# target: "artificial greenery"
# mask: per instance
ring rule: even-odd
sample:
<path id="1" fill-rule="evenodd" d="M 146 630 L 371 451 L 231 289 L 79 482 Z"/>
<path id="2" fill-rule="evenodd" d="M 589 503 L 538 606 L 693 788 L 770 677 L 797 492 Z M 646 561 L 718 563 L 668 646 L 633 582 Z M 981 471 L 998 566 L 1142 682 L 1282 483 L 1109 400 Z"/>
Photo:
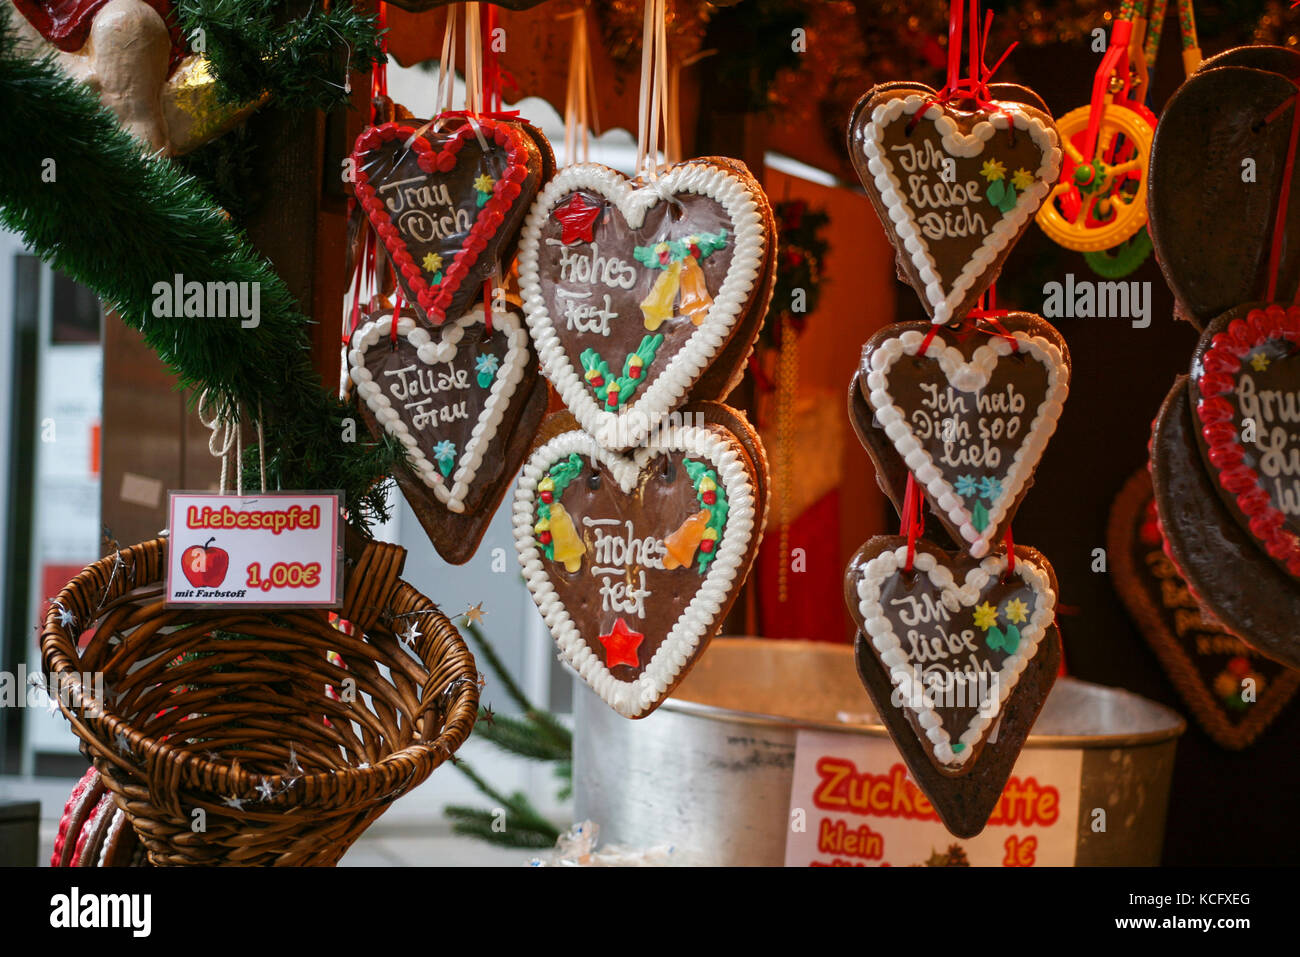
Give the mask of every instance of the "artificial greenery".
<path id="1" fill-rule="evenodd" d="M 766 346 L 779 349 L 781 324 L 780 319 L 787 318 L 792 322 L 797 333 L 802 333 L 807 316 L 816 311 L 821 295 L 824 278 L 825 257 L 829 251 L 829 244 L 824 234 L 831 218 L 825 208 L 812 208 L 802 199 L 780 201 L 774 205 L 774 214 L 778 228 L 778 251 L 776 277 L 768 318 L 763 327 L 762 338 Z"/>
<path id="2" fill-rule="evenodd" d="M 205 55 L 218 85 L 218 96 L 227 103 L 243 103 L 269 96 L 280 107 L 291 111 L 332 108 L 347 101 L 346 72 L 368 73 L 379 57 L 379 33 L 374 18 L 358 11 L 351 3 L 287 3 L 282 0 L 177 0 L 174 9 L 184 37 Z"/>
<path id="3" fill-rule="evenodd" d="M 474 733 L 515 756 L 555 764 L 555 776 L 562 782 L 556 798 L 562 801 L 570 795 L 572 787 L 572 734 L 551 713 L 536 708 L 513 679 L 483 632 L 474 623 L 467 623 L 464 630 L 475 646 L 476 654 L 496 676 L 508 697 L 522 713 L 522 717 L 495 716 L 486 708 L 481 709 Z M 456 758 L 455 765 L 494 805 L 492 809 L 453 805 L 444 808 L 444 814 L 452 820 L 454 832 L 480 838 L 500 846 L 533 848 L 554 846 L 561 831 L 538 812 L 522 792 L 506 795 L 491 785 L 462 759 Z"/>
<path id="4" fill-rule="evenodd" d="M 0 141 L 10 145 L 0 153 L 0 223 L 21 235 L 29 247 L 53 267 L 94 290 L 128 325 L 140 331 L 185 388 L 210 392 L 217 409 L 230 412 L 240 405 L 246 422 L 264 415 L 268 488 L 344 490 L 352 524 L 361 531 L 384 516 L 384 491 L 374 479 L 390 472 L 403 453 L 391 440 L 369 443 L 356 411 L 324 388 L 310 361 L 308 322 L 281 280 L 194 179 L 168 160 L 147 155 L 86 86 L 65 76 L 50 58 L 33 59 L 17 50 L 6 4 L 0 11 Z M 260 322 L 246 329 L 239 318 L 170 318 L 153 315 L 156 282 L 171 282 L 177 274 L 187 282 L 256 283 L 260 293 Z M 246 487 L 256 487 L 256 449 L 246 457 Z"/>

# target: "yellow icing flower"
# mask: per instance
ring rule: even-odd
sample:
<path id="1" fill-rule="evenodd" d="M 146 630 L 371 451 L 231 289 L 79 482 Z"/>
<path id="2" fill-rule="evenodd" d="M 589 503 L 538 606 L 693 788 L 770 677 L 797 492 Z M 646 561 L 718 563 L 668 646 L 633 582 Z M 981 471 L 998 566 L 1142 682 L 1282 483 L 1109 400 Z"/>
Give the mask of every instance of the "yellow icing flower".
<path id="1" fill-rule="evenodd" d="M 1000 161 L 995 159 L 991 159 L 984 162 L 981 168 L 981 175 L 990 182 L 1005 179 L 1005 165 Z"/>
<path id="2" fill-rule="evenodd" d="M 1022 168 L 1016 171 L 1012 178 L 1012 185 L 1018 190 L 1023 191 L 1031 187 L 1034 182 L 1034 175 Z"/>
<path id="3" fill-rule="evenodd" d="M 495 184 L 495 182 L 492 177 L 486 174 L 481 174 L 475 180 L 473 184 L 475 190 L 484 193 L 491 192 Z"/>
<path id="4" fill-rule="evenodd" d="M 1017 598 L 1007 603 L 1004 607 L 1003 612 L 1008 622 L 1014 624 L 1020 624 L 1027 620 L 1028 614 L 1028 607 L 1021 599 Z"/>
<path id="5" fill-rule="evenodd" d="M 1263 353 L 1257 353 L 1250 358 L 1250 363 L 1255 370 L 1261 372 L 1265 371 L 1268 367 L 1270 363 L 1269 358 Z"/>
<path id="6" fill-rule="evenodd" d="M 976 607 L 974 615 L 974 622 L 977 627 L 984 629 L 990 628 L 997 624 L 997 610 L 987 602 Z"/>
<path id="7" fill-rule="evenodd" d="M 431 273 L 437 273 L 441 268 L 443 263 L 441 256 L 433 252 L 429 252 L 422 261 L 422 265 L 425 271 Z"/>

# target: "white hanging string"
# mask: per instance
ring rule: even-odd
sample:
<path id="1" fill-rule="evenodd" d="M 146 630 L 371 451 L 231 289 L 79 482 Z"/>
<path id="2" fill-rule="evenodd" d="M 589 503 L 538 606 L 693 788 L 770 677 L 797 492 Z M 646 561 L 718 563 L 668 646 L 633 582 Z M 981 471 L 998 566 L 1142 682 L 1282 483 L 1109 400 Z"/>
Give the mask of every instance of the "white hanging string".
<path id="1" fill-rule="evenodd" d="M 668 75 L 667 62 L 667 0 L 644 0 L 644 16 L 641 83 L 639 100 L 637 175 L 647 174 L 653 182 L 657 177 L 659 166 L 659 139 L 661 127 L 665 132 L 665 145 L 667 145 Z"/>
<path id="2" fill-rule="evenodd" d="M 483 112 L 483 88 L 481 30 L 481 21 L 478 2 L 467 2 L 466 6 L 465 37 L 465 58 L 466 110 L 473 115 Z"/>
<path id="3" fill-rule="evenodd" d="M 458 6 L 452 5 L 447 8 L 447 14 L 440 63 L 438 92 L 435 110 L 439 112 L 448 112 L 452 109 L 456 67 L 456 55 L 454 39 L 456 31 Z"/>
<path id="4" fill-rule="evenodd" d="M 565 161 L 569 163 L 590 161 L 590 141 L 593 130 L 598 132 L 599 122 L 596 113 L 596 102 L 586 8 L 580 8 L 569 13 L 560 15 L 560 19 L 573 18 L 565 109 Z"/>
<path id="5" fill-rule="evenodd" d="M 217 401 L 209 390 L 205 389 L 200 395 L 196 408 L 197 415 L 202 425 L 211 431 L 208 444 L 210 453 L 221 460 L 219 487 L 220 494 L 226 494 L 229 487 L 229 475 L 233 465 L 236 495 L 243 497 L 242 452 L 242 425 L 237 404 L 232 414 L 213 407 Z M 261 492 L 266 493 L 265 443 L 260 398 L 258 402 L 257 430 L 260 482 Z"/>

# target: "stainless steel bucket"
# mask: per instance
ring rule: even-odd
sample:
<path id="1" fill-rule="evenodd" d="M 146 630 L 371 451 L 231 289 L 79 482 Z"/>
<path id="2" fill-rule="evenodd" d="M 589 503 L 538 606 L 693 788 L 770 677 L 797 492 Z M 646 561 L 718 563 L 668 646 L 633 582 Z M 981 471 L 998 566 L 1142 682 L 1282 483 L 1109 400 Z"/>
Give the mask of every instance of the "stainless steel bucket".
<path id="1" fill-rule="evenodd" d="M 888 737 L 857 677 L 850 646 L 742 638 L 716 639 L 672 697 L 648 718 L 629 722 L 580 684 L 575 696 L 575 819 L 593 821 L 600 826 L 601 843 L 637 848 L 672 845 L 677 863 L 713 865 L 779 865 L 784 864 L 798 731 L 810 729 L 851 736 Z M 1082 750 L 1075 862 L 1080 865 L 1153 865 L 1159 863 L 1176 743 L 1186 724 L 1174 711 L 1125 691 L 1065 678 L 1056 682 L 1025 748 Z M 1094 831 L 1097 808 L 1106 810 L 1105 831 Z"/>

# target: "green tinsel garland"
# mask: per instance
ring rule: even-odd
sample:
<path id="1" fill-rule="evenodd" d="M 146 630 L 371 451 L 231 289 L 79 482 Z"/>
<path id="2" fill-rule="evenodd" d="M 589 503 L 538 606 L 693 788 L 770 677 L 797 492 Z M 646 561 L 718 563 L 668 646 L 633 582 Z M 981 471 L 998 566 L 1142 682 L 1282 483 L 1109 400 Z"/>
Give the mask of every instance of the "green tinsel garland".
<path id="1" fill-rule="evenodd" d="M 174 8 L 183 36 L 194 45 L 197 31 L 201 31 L 203 52 L 218 83 L 218 95 L 227 102 L 240 103 L 256 100 L 266 93 L 280 107 L 287 110 L 328 110 L 347 101 L 346 71 L 368 74 L 372 64 L 379 59 L 379 36 L 374 17 L 360 13 L 350 2 L 337 3 L 327 8 L 316 2 L 286 2 L 282 0 L 178 0 Z"/>
<path id="2" fill-rule="evenodd" d="M 94 290 L 130 326 L 140 331 L 185 388 L 206 389 L 226 411 L 241 405 L 247 422 L 262 412 L 265 424 L 268 488 L 344 490 L 353 525 L 362 531 L 383 514 L 384 496 L 373 480 L 389 472 L 403 454 L 392 441 L 371 444 L 356 412 L 323 387 L 311 364 L 306 319 L 275 272 L 229 223 L 207 193 L 168 159 L 141 156 L 141 148 L 87 87 L 65 76 L 49 58 L 34 60 L 17 51 L 7 3 L 0 6 L 0 198 L 0 220 L 52 266 Z M 159 318 L 152 315 L 154 284 L 180 274 L 187 281 L 260 283 L 260 325 L 245 330 L 238 319 Z M 248 485 L 256 478 L 256 450 L 251 450 L 245 469 Z M 53 169 L 52 183 L 42 178 Z"/>

